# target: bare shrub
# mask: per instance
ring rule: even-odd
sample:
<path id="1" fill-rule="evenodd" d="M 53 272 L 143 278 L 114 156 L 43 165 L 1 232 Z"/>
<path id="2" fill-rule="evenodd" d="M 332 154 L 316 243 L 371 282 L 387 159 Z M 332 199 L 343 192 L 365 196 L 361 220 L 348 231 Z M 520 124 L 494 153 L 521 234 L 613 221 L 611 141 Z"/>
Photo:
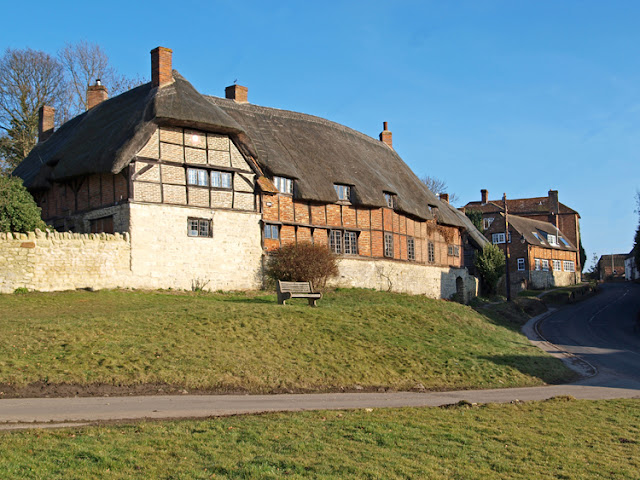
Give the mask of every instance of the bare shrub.
<path id="1" fill-rule="evenodd" d="M 293 281 L 310 281 L 317 288 L 324 288 L 328 279 L 338 275 L 337 257 L 325 246 L 312 244 L 307 242 L 302 243 L 286 245 L 271 253 L 266 264 L 265 275 L 272 280 Z"/>

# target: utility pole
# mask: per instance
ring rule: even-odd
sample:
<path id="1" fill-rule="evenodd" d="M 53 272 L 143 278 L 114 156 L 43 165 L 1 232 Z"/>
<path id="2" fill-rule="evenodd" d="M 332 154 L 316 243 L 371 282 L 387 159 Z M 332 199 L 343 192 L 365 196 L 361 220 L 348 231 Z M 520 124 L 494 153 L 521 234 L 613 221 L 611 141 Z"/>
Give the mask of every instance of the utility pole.
<path id="1" fill-rule="evenodd" d="M 510 260 L 509 237 L 509 233 L 508 210 L 506 193 L 503 194 L 503 199 L 505 215 L 505 256 L 506 284 L 506 291 L 507 301 L 510 302 L 511 300 L 510 272 Z"/>

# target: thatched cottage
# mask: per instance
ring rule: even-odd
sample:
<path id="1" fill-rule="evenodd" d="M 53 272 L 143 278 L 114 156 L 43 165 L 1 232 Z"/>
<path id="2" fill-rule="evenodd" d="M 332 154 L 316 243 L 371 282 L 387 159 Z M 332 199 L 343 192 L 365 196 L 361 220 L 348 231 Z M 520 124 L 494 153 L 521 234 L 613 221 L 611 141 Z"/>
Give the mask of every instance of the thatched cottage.
<path id="1" fill-rule="evenodd" d="M 41 141 L 15 171 L 35 197 L 46 221 L 60 231 L 80 233 L 127 233 L 129 274 L 118 275 L 118 286 L 190 288 L 196 282 L 213 289 L 243 289 L 259 287 L 265 254 L 285 243 L 307 241 L 326 245 L 340 256 L 340 275 L 335 284 L 404 291 L 448 298 L 456 293 L 475 294 L 476 282 L 463 266 L 463 239 L 473 227 L 459 211 L 441 203 L 414 174 L 393 149 L 392 136 L 385 123 L 379 140 L 319 117 L 249 104 L 247 88 L 235 84 L 226 89 L 226 99 L 202 95 L 172 67 L 172 51 L 160 46 L 152 51 L 152 81 L 111 99 L 99 83 L 88 88 L 89 110 L 53 131 L 53 111 L 46 107 L 41 110 Z"/>

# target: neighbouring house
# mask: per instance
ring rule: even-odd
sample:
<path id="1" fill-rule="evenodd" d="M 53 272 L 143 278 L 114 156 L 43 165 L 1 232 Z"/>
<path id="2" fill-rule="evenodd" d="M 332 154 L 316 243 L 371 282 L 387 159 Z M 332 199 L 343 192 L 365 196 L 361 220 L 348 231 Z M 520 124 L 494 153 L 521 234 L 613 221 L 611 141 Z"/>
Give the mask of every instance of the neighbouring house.
<path id="1" fill-rule="evenodd" d="M 507 207 L 509 215 L 514 215 L 550 223 L 563 232 L 565 238 L 573 245 L 580 249 L 580 215 L 574 210 L 559 201 L 558 190 L 549 190 L 548 196 L 516 199 L 507 199 Z M 481 189 L 481 200 L 467 203 L 461 210 L 472 210 L 481 211 L 483 218 L 483 226 L 485 231 L 489 228 L 493 221 L 498 218 L 500 214 L 504 212 L 504 200 L 489 200 L 488 190 Z M 576 265 L 576 272 L 582 272 L 582 266 L 579 254 Z"/>
<path id="2" fill-rule="evenodd" d="M 626 256 L 625 261 L 625 280 L 629 281 L 640 280 L 640 270 L 636 264 L 635 257 L 635 251 L 632 249 L 630 253 Z"/>
<path id="3" fill-rule="evenodd" d="M 40 234 L 26 238 L 7 238 L 32 248 L 37 275 L 49 275 L 49 289 L 57 289 L 50 279 L 64 271 L 63 287 L 116 286 L 155 288 L 188 288 L 205 285 L 210 289 L 245 289 L 261 287 L 263 264 L 268 253 L 284 244 L 307 241 L 325 245 L 339 255 L 339 275 L 334 284 L 425 294 L 438 299 L 460 294 L 466 299 L 477 293 L 477 280 L 466 271 L 462 253 L 465 235 L 474 238 L 481 234 L 426 188 L 393 149 L 392 136 L 385 121 L 378 140 L 328 120 L 309 115 L 249 104 L 247 88 L 236 84 L 226 88 L 224 98 L 202 95 L 172 67 L 172 51 L 161 46 L 151 51 L 152 81 L 108 100 L 106 87 L 97 84 L 88 88 L 89 110 L 53 131 L 53 109 L 41 109 L 40 142 L 15 171 L 35 197 L 46 221 L 64 234 Z M 75 258 L 76 269 L 59 265 L 65 257 L 51 252 L 72 241 L 92 251 L 99 265 L 88 269 L 82 279 L 74 276 L 83 259 Z M 116 250 L 117 262 L 104 252 Z M 38 289 L 35 280 L 26 287 Z"/>
<path id="4" fill-rule="evenodd" d="M 628 255 L 622 254 L 612 254 L 608 255 L 602 255 L 598 261 L 597 265 L 598 271 L 598 276 L 600 281 L 616 281 L 625 279 L 625 260 Z"/>
<path id="5" fill-rule="evenodd" d="M 544 289 L 552 287 L 570 285 L 580 283 L 580 274 L 577 269 L 579 254 L 575 245 L 568 239 L 566 235 L 552 224 L 547 222 L 509 214 L 508 219 L 509 229 L 507 238 L 505 226 L 505 216 L 502 212 L 498 214 L 485 231 L 485 236 L 494 244 L 500 246 L 506 253 L 507 243 L 509 247 L 509 272 L 512 291 L 518 291 L 524 289 Z"/>

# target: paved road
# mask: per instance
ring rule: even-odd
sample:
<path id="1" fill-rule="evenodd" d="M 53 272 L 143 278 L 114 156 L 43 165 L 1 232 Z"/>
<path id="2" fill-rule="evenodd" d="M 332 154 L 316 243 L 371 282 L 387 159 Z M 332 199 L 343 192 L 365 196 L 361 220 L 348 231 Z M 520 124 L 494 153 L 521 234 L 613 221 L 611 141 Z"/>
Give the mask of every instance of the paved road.
<path id="1" fill-rule="evenodd" d="M 583 399 L 640 398 L 640 338 L 633 332 L 632 315 L 640 306 L 640 285 L 607 285 L 601 294 L 577 305 L 559 310 L 543 320 L 539 327 L 544 336 L 577 355 L 582 356 L 598 369 L 598 374 L 575 384 L 525 388 L 428 393 L 415 393 L 411 392 L 290 395 L 202 395 L 29 399 L 0 399 L 0 429 L 30 428 L 37 426 L 81 425 L 92 422 L 176 418 L 194 418 L 273 411 L 294 411 L 324 409 L 374 408 L 413 406 L 437 406 L 455 403 L 462 400 L 478 403 L 541 400 L 560 395 L 569 395 Z M 558 350 L 555 346 L 541 341 L 541 347 L 551 351 Z M 533 328 L 525 329 L 533 336 Z"/>
<path id="2" fill-rule="evenodd" d="M 601 293 L 572 307 L 560 310 L 540 323 L 538 329 L 547 340 L 559 347 L 584 359 L 597 368 L 599 375 L 579 382 L 577 384 L 608 387 L 640 388 L 640 332 L 634 330 L 635 317 L 640 308 L 640 285 L 628 283 L 603 284 Z"/>

